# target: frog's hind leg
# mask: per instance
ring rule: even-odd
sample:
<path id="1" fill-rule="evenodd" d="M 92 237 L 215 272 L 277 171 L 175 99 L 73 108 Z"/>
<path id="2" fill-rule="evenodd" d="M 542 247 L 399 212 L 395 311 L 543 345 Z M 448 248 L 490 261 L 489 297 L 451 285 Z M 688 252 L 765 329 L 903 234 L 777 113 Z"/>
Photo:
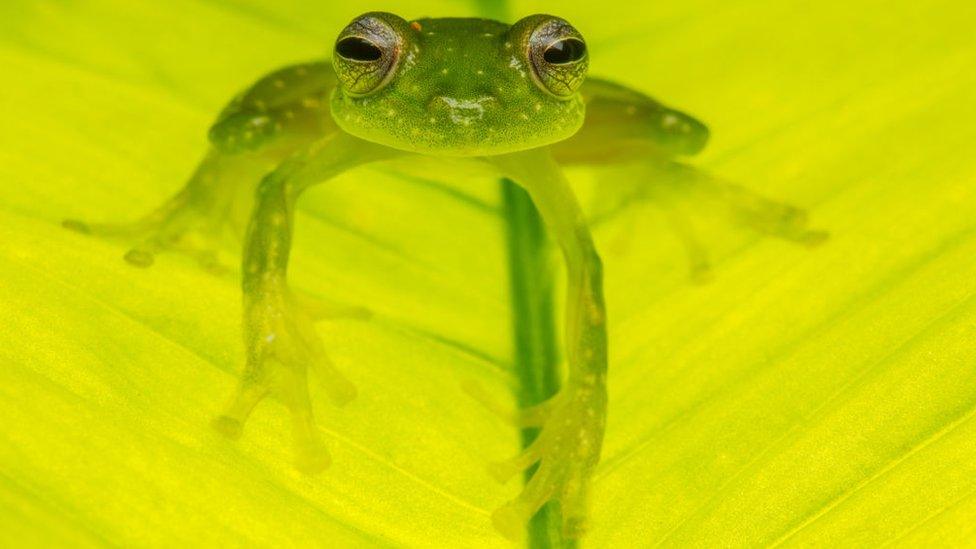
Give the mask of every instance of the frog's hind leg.
<path id="1" fill-rule="evenodd" d="M 617 238 L 626 245 L 634 235 L 627 221 L 643 215 L 652 207 L 660 212 L 671 231 L 680 242 L 686 253 L 691 279 L 698 283 L 705 283 L 713 277 L 708 240 L 701 237 L 697 224 L 707 213 L 717 211 L 726 214 L 732 223 L 765 235 L 810 247 L 816 246 L 828 238 L 828 233 L 810 227 L 808 213 L 800 208 L 764 197 L 741 186 L 714 176 L 704 171 L 676 161 L 656 159 L 651 159 L 631 164 L 603 176 L 600 184 L 609 188 L 623 186 L 618 204 L 600 217 L 622 216 L 625 228 Z M 623 180 L 617 185 L 615 179 Z"/>
<path id="2" fill-rule="evenodd" d="M 724 180 L 694 167 L 677 162 L 670 162 L 652 170 L 663 172 L 666 181 L 670 181 L 678 185 L 689 185 L 709 198 L 720 202 L 735 223 L 751 229 L 765 235 L 812 247 L 824 242 L 828 236 L 827 232 L 811 228 L 808 213 L 804 210 L 792 205 L 772 200 L 735 183 Z"/>
<path id="3" fill-rule="evenodd" d="M 195 259 L 204 267 L 213 270 L 217 269 L 217 254 L 233 201 L 238 194 L 238 188 L 250 182 L 256 184 L 266 167 L 254 165 L 238 157 L 231 158 L 217 151 L 210 151 L 197 168 L 184 188 L 152 212 L 133 222 L 116 224 L 93 224 L 75 220 L 65 220 L 62 226 L 81 233 L 134 243 L 124 256 L 125 260 L 134 266 L 145 267 L 152 265 L 156 254 L 168 250 L 179 251 Z"/>

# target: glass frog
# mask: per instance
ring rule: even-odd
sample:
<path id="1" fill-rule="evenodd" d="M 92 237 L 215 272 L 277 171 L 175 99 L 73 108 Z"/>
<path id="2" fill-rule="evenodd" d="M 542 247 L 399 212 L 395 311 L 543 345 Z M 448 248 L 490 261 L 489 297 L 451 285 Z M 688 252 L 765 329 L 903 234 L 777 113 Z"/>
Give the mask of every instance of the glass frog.
<path id="1" fill-rule="evenodd" d="M 516 538 L 534 513 L 549 500 L 559 501 L 566 535 L 577 536 L 584 530 L 586 492 L 601 450 L 607 412 L 607 336 L 600 261 L 584 215 L 562 171 L 565 164 L 659 161 L 699 152 L 709 137 L 705 125 L 630 88 L 587 76 L 589 57 L 584 37 L 567 21 L 550 15 L 531 15 L 511 25 L 485 19 L 453 18 L 406 20 L 394 14 L 374 12 L 357 17 L 338 35 L 331 60 L 287 67 L 265 76 L 232 101 L 209 131 L 210 148 L 184 190 L 139 222 L 123 225 L 98 225 L 66 220 L 65 226 L 85 233 L 126 238 L 138 242 L 125 256 L 135 266 L 149 266 L 158 251 L 180 249 L 211 265 L 215 252 L 205 243 L 231 221 L 242 190 L 255 197 L 246 228 L 242 267 L 246 361 L 239 385 L 226 411 L 213 422 L 219 432 L 237 438 L 256 403 L 272 394 L 290 409 L 297 467 L 311 473 L 326 467 L 330 460 L 314 422 L 306 378 L 309 366 L 324 374 L 330 397 L 340 404 L 355 398 L 356 389 L 329 361 L 314 328 L 315 319 L 337 312 L 317 307 L 289 289 L 286 279 L 296 200 L 307 189 L 355 167 L 417 155 L 466 158 L 492 174 L 515 181 L 528 192 L 562 253 L 568 275 L 564 337 L 568 375 L 561 392 L 550 400 L 518 414 L 517 425 L 541 427 L 540 436 L 522 454 L 493 468 L 502 479 L 537 464 L 538 468 L 519 496 L 493 513 L 493 523 L 503 534 Z M 808 233 L 791 225 L 794 236 Z"/>

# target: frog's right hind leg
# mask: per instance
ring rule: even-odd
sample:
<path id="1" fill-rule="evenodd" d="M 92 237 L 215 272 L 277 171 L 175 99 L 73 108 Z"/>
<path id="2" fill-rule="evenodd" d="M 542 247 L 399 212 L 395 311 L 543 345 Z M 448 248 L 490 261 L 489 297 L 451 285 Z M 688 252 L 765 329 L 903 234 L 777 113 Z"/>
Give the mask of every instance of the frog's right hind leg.
<path id="1" fill-rule="evenodd" d="M 125 255 L 125 260 L 134 266 L 145 267 L 152 265 L 156 253 L 168 250 L 179 251 L 196 259 L 204 267 L 212 270 L 217 269 L 217 252 L 239 185 L 256 183 L 267 168 L 264 164 L 254 164 L 238 156 L 229 156 L 213 150 L 207 154 L 183 189 L 149 214 L 134 222 L 115 224 L 91 224 L 75 220 L 63 221 L 64 227 L 86 234 L 134 243 Z"/>

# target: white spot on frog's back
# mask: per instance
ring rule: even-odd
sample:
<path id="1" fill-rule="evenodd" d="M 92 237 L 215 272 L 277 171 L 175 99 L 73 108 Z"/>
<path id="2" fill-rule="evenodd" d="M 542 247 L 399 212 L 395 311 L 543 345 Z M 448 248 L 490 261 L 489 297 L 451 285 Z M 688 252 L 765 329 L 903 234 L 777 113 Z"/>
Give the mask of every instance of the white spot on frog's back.
<path id="1" fill-rule="evenodd" d="M 258 116 L 251 119 L 248 124 L 251 128 L 259 129 L 267 125 L 271 120 L 268 116 Z"/>

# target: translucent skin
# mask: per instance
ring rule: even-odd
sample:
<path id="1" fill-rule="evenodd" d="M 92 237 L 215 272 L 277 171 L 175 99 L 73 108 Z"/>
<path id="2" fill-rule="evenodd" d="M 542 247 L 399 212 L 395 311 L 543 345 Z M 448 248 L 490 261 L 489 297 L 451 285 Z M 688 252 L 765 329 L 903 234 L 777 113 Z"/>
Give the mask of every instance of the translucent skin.
<path id="1" fill-rule="evenodd" d="M 247 217 L 242 268 L 246 359 L 239 387 L 213 426 L 228 437 L 239 437 L 254 406 L 270 394 L 291 410 L 297 468 L 313 474 L 331 461 L 313 419 L 306 374 L 310 366 L 325 381 L 333 401 L 340 405 L 356 397 L 356 388 L 332 366 L 315 331 L 315 321 L 338 316 L 363 316 L 362 310 L 315 302 L 289 290 L 287 272 L 296 201 L 304 190 L 357 166 L 412 155 L 470 157 L 490 173 L 514 180 L 528 191 L 564 256 L 568 274 L 564 341 L 569 373 L 561 392 L 549 401 L 511 416 L 513 424 L 543 428 L 535 443 L 516 458 L 491 466 L 491 473 L 503 482 L 535 464 L 540 466 L 521 494 L 492 515 L 496 529 L 517 539 L 532 516 L 545 502 L 558 499 L 567 536 L 579 536 L 584 529 L 588 483 L 598 462 L 606 420 L 607 339 L 601 263 L 581 210 L 560 165 L 626 162 L 643 168 L 639 173 L 674 169 L 673 156 L 698 153 L 708 139 L 705 125 L 632 89 L 597 79 L 584 81 L 585 63 L 556 67 L 553 73 L 539 75 L 529 47 L 532 35 L 545 44 L 560 36 L 580 36 L 563 20 L 545 15 L 529 16 L 512 26 L 481 19 L 425 19 L 408 22 L 392 14 L 374 13 L 358 17 L 352 25 L 379 26 L 401 54 L 389 73 L 371 75 L 383 84 L 368 93 L 347 89 L 360 75 L 338 72 L 326 61 L 296 65 L 271 72 L 231 101 L 210 130 L 211 148 L 183 190 L 155 211 L 133 224 L 95 225 L 66 220 L 65 226 L 82 232 L 137 241 L 125 257 L 134 266 L 149 267 L 158 251 L 178 248 L 214 268 L 214 249 L 188 243 L 217 238 L 225 225 Z M 802 212 L 699 176 L 703 184 L 717 187 L 736 213 L 763 232 L 814 244 L 824 235 L 806 230 Z M 702 252 L 691 234 L 682 234 L 696 263 Z M 475 397 L 486 400 L 482 390 L 470 388 Z"/>

